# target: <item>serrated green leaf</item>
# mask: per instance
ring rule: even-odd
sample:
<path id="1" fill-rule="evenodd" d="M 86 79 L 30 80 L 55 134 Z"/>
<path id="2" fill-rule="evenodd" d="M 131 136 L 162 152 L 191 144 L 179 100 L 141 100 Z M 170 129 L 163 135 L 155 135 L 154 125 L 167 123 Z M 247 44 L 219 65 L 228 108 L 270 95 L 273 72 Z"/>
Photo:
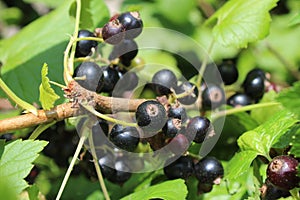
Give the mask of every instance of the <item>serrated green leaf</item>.
<path id="1" fill-rule="evenodd" d="M 0 139 L 0 160 L 4 151 L 5 143 L 5 139 Z"/>
<path id="2" fill-rule="evenodd" d="M 298 81 L 291 87 L 287 89 L 280 92 L 278 97 L 277 98 L 277 99 L 284 107 L 288 109 L 292 112 L 298 115 L 299 118 L 300 116 L 300 100 L 299 102 L 300 96 L 300 81 Z"/>
<path id="3" fill-rule="evenodd" d="M 29 198 L 29 200 L 39 200 L 38 196 L 39 194 L 39 187 L 38 189 L 37 185 L 33 184 L 35 185 L 30 186 L 27 190 Z"/>
<path id="4" fill-rule="evenodd" d="M 179 179 L 175 179 L 177 180 L 168 181 L 155 185 L 143 190 L 134 193 L 123 198 L 121 199 L 124 200 L 137 200 L 144 199 L 159 198 L 171 200 L 185 199 L 188 193 L 187 188 L 184 182 L 184 180 Z"/>
<path id="5" fill-rule="evenodd" d="M 295 138 L 297 134 L 300 134 L 300 124 L 297 124 L 292 127 L 291 128 L 288 132 L 282 135 L 278 140 L 272 147 L 275 148 L 285 148 L 290 145 L 294 140 L 295 142 L 294 138 Z"/>
<path id="6" fill-rule="evenodd" d="M 291 126 L 295 124 L 297 120 L 293 114 L 287 111 L 281 111 L 281 112 L 274 114 L 273 117 L 253 130 L 247 132 L 240 136 L 238 140 L 238 144 L 242 151 L 255 151 L 258 155 L 262 155 L 269 158 L 269 151 L 272 146 L 279 140 L 281 136 L 287 132 Z"/>
<path id="7" fill-rule="evenodd" d="M 2 156 L 0 162 L 0 180 L 3 179 L 7 180 L 7 185 L 13 189 L 17 193 L 19 193 L 28 186 L 28 185 L 24 179 L 29 173 L 33 166 L 32 163 L 38 156 L 38 153 L 47 145 L 46 141 L 21 140 L 17 140 L 13 142 L 6 145 Z"/>
<path id="8" fill-rule="evenodd" d="M 212 16 L 208 19 L 207 24 L 214 24 L 213 31 L 213 35 L 216 41 L 221 44 L 225 46 L 234 46 L 238 48 L 242 48 L 247 47 L 248 43 L 254 42 L 264 38 L 268 35 L 271 19 L 269 12 L 274 6 L 275 8 L 277 0 L 246 0 L 231 0 L 225 4 Z"/>
<path id="9" fill-rule="evenodd" d="M 299 140 L 300 142 L 300 125 L 296 125 L 294 130 L 293 135 L 291 138 L 291 140 L 290 145 L 292 146 L 290 150 L 290 153 L 294 155 L 299 158 L 300 158 L 300 145 Z"/>
<path id="10" fill-rule="evenodd" d="M 243 151 L 236 153 L 233 157 L 228 163 L 228 164 L 225 169 L 225 173 L 224 178 L 230 180 L 234 180 L 242 175 L 247 172 L 248 172 L 249 169 L 251 164 L 258 154 L 256 151 L 250 150 L 246 150 L 244 151 Z"/>
<path id="11" fill-rule="evenodd" d="M 41 73 L 42 78 L 42 82 L 39 88 L 40 94 L 40 95 L 39 99 L 44 110 L 49 110 L 54 107 L 54 102 L 60 98 L 51 87 L 50 83 L 49 82 L 49 78 L 47 77 L 48 73 L 48 65 L 44 63 Z"/>

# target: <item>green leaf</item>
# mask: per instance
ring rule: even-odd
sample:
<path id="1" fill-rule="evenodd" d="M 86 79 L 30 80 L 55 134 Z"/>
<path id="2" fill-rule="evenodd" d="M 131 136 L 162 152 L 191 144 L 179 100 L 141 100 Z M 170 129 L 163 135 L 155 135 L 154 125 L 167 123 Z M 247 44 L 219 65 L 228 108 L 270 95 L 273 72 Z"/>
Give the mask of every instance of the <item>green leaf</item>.
<path id="1" fill-rule="evenodd" d="M 288 109 L 292 112 L 298 115 L 299 118 L 300 116 L 300 100 L 299 102 L 300 96 L 300 81 L 298 81 L 291 87 L 287 89 L 280 92 L 278 97 L 277 98 L 277 99 L 284 107 Z"/>
<path id="2" fill-rule="evenodd" d="M 269 12 L 274 6 L 275 8 L 277 0 L 263 0 L 265 1 L 257 0 L 230 0 L 223 6 L 212 16 L 208 19 L 207 24 L 214 24 L 213 31 L 213 35 L 216 41 L 225 46 L 234 46 L 238 48 L 242 48 L 247 47 L 248 43 L 254 42 L 264 38 L 268 35 L 271 19 Z"/>
<path id="3" fill-rule="evenodd" d="M 38 3 L 48 6 L 46 7 L 55 8 L 57 7 L 64 2 L 64 0 L 54 0 L 56 1 L 50 0 L 23 0 L 24 2 L 31 3 Z"/>
<path id="4" fill-rule="evenodd" d="M 289 153 L 293 154 L 294 155 L 299 158 L 300 158 L 300 142 L 299 144 L 300 138 L 300 125 L 298 125 L 294 127 L 296 128 L 292 130 L 294 131 L 294 133 L 292 137 L 292 139 L 290 143 L 291 147 L 292 146 Z"/>
<path id="5" fill-rule="evenodd" d="M 17 193 L 19 193 L 28 186 L 28 185 L 24 179 L 29 173 L 33 166 L 32 163 L 38 156 L 38 153 L 47 145 L 46 141 L 21 140 L 17 140 L 13 142 L 6 145 L 2 156 L 0 162 L 0 180 L 3 179 L 7 180 L 7 184 Z"/>
<path id="6" fill-rule="evenodd" d="M 300 23 L 300 13 L 297 14 L 297 15 L 293 17 L 289 23 L 290 27 L 291 26 L 299 25 Z"/>
<path id="7" fill-rule="evenodd" d="M 159 198 L 171 200 L 184 199 L 188 193 L 187 188 L 184 182 L 184 180 L 179 179 L 175 179 L 177 180 L 168 181 L 155 185 L 143 190 L 134 193 L 123 198 L 121 199 L 124 200 L 137 200 L 144 199 Z"/>
<path id="8" fill-rule="evenodd" d="M 28 196 L 29 196 L 29 200 L 39 200 L 38 196 L 39 194 L 39 187 L 38 189 L 37 184 L 36 186 L 35 184 L 27 188 Z"/>
<path id="9" fill-rule="evenodd" d="M 225 169 L 225 174 L 224 178 L 230 180 L 234 180 L 241 176 L 249 170 L 251 164 L 258 154 L 256 151 L 250 150 L 246 150 L 236 153 L 231 159 Z"/>
<path id="10" fill-rule="evenodd" d="M 293 114 L 284 110 L 273 115 L 273 117 L 253 130 L 247 132 L 240 136 L 238 140 L 238 144 L 242 151 L 255 151 L 258 155 L 262 155 L 269 158 L 269 151 L 272 146 L 279 140 L 281 136 L 287 132 L 290 128 L 293 125 L 298 121 Z"/>
<path id="11" fill-rule="evenodd" d="M 49 78 L 47 77 L 48 73 L 48 66 L 45 62 L 44 64 L 41 71 L 42 81 L 42 82 L 39 88 L 40 94 L 40 95 L 39 99 L 42 105 L 43 109 L 48 110 L 49 110 L 54 107 L 54 104 L 56 100 L 60 98 L 51 87 L 51 86 L 49 82 Z"/>

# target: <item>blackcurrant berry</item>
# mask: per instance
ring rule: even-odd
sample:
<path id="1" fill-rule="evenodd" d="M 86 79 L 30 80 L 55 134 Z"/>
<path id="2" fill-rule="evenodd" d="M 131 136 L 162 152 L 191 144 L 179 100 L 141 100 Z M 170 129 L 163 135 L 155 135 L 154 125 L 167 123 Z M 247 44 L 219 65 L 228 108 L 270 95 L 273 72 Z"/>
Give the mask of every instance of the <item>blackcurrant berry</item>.
<path id="1" fill-rule="evenodd" d="M 214 157 L 206 157 L 202 159 L 197 163 L 195 165 L 195 173 L 196 177 L 199 181 L 199 182 L 207 184 L 215 184 L 218 179 L 223 177 L 224 173 L 224 169 L 220 161 L 218 160 Z"/>
<path id="2" fill-rule="evenodd" d="M 102 157 L 98 160 L 101 170 L 101 172 L 104 178 L 109 178 L 115 176 L 116 171 L 115 171 L 114 167 L 115 163 L 115 159 L 113 154 L 111 153 L 106 153 L 108 154 L 104 154 L 106 155 Z"/>
<path id="3" fill-rule="evenodd" d="M 249 105 L 253 103 L 253 100 L 246 94 L 241 93 L 237 93 L 228 98 L 227 103 L 229 105 L 233 107 L 237 107 Z"/>
<path id="4" fill-rule="evenodd" d="M 149 100 L 144 102 L 139 105 L 136 111 L 136 119 L 137 123 L 144 131 L 149 132 L 156 132 L 158 131 L 163 127 L 166 122 L 167 118 L 166 111 L 163 105 L 160 103 L 156 101 L 152 100 Z"/>
<path id="5" fill-rule="evenodd" d="M 109 66 L 105 66 L 107 67 L 103 67 L 103 78 L 104 83 L 101 92 L 112 92 L 115 86 L 119 80 L 119 75 L 117 70 L 116 69 Z"/>
<path id="6" fill-rule="evenodd" d="M 291 196 L 290 192 L 286 190 L 282 190 L 278 188 L 273 185 L 267 180 L 266 182 L 261 189 L 261 196 L 262 200 L 272 200 L 276 199 L 285 198 Z"/>
<path id="7" fill-rule="evenodd" d="M 299 163 L 298 160 L 290 156 L 286 155 L 282 155 L 274 158 L 273 159 L 269 164 L 267 170 L 267 179 L 275 186 L 282 189 L 286 190 L 290 190 L 296 187 L 299 187 L 299 183 L 300 179 L 297 175 L 297 168 Z"/>
<path id="8" fill-rule="evenodd" d="M 91 53 L 91 49 L 96 47 L 98 45 L 97 41 L 89 40 L 82 40 L 78 41 L 76 46 L 75 57 L 83 57 L 87 56 Z M 95 37 L 95 35 L 91 32 L 87 30 L 80 30 L 78 33 L 78 38 L 87 37 Z"/>
<path id="9" fill-rule="evenodd" d="M 173 118 L 180 119 L 182 123 L 186 122 L 187 118 L 188 119 L 186 111 L 184 107 L 180 106 L 181 107 L 170 107 L 168 111 L 168 117 Z"/>
<path id="10" fill-rule="evenodd" d="M 180 131 L 176 136 L 171 139 L 167 145 L 166 149 L 176 155 L 182 155 L 188 148 L 190 144 L 190 142 L 187 137 L 183 134 L 181 134 L 185 132 L 182 130 L 180 130 Z"/>
<path id="11" fill-rule="evenodd" d="M 191 157 L 187 156 L 182 156 L 177 159 L 177 160 L 170 164 L 164 167 L 164 171 L 165 177 L 166 175 L 168 179 L 177 179 L 179 178 L 184 179 L 188 179 L 194 172 L 194 167 L 193 160 Z"/>
<path id="12" fill-rule="evenodd" d="M 225 95 L 224 91 L 220 86 L 213 84 L 208 84 L 207 86 L 202 93 L 202 108 L 205 110 L 214 109 L 226 103 L 225 100 Z"/>
<path id="13" fill-rule="evenodd" d="M 139 141 L 139 134 L 138 130 L 134 127 L 124 127 L 121 125 L 117 124 L 112 127 L 109 137 L 110 141 L 115 144 L 115 145 L 121 149 L 128 151 L 134 151 L 138 145 Z"/>
<path id="14" fill-rule="evenodd" d="M 189 138 L 193 139 L 194 142 L 198 143 L 202 143 L 205 139 L 210 133 L 211 129 L 211 124 L 209 119 L 205 117 L 199 116 L 198 116 L 191 118 L 187 126 L 186 130 L 186 134 L 187 134 Z"/>
<path id="15" fill-rule="evenodd" d="M 243 83 L 243 87 L 246 94 L 252 98 L 252 99 L 257 101 L 261 99 L 263 97 L 265 90 L 265 81 L 266 79 L 264 71 L 263 71 L 259 69 L 254 69 L 247 73 L 246 77 Z"/>
<path id="16" fill-rule="evenodd" d="M 132 175 L 129 171 L 130 169 L 128 165 L 121 159 L 117 158 L 116 162 L 115 163 L 115 173 L 111 176 L 107 177 L 107 181 L 108 180 L 113 183 L 120 184 L 118 185 L 123 185 L 131 176 Z"/>
<path id="17" fill-rule="evenodd" d="M 93 91 L 95 91 L 99 93 L 102 88 L 104 84 L 104 79 L 103 72 L 102 68 L 95 63 L 93 62 L 84 62 L 77 66 L 77 67 L 74 72 L 74 77 L 78 77 L 79 80 L 76 80 L 80 85 L 86 89 Z"/>
<path id="18" fill-rule="evenodd" d="M 122 89 L 128 91 L 128 90 L 132 90 L 135 89 L 135 88 L 138 84 L 139 79 L 136 73 L 130 71 L 125 73 L 120 76 L 120 72 L 119 75 L 119 79 L 120 77 L 118 85 L 123 87 L 122 88 Z"/>
<path id="19" fill-rule="evenodd" d="M 230 85 L 237 81 L 238 77 L 238 70 L 234 62 L 230 60 L 225 60 L 227 61 L 223 61 L 219 66 L 218 64 L 218 70 L 220 73 L 222 79 L 225 85 Z"/>
<path id="20" fill-rule="evenodd" d="M 140 17 L 140 15 L 138 11 L 134 11 L 132 12 L 126 12 L 119 15 L 118 18 L 117 18 L 124 27 L 126 31 L 125 38 L 128 39 L 132 39 L 138 36 L 142 31 L 143 26 L 143 22 Z"/>
<path id="21" fill-rule="evenodd" d="M 120 23 L 118 19 L 116 19 L 111 21 L 110 21 L 103 26 L 102 31 L 102 38 L 103 38 L 105 42 L 110 44 L 115 45 L 119 43 L 124 39 L 125 34 L 124 30 L 125 32 L 124 26 Z"/>
<path id="22" fill-rule="evenodd" d="M 156 72 L 152 78 L 152 82 L 155 92 L 159 95 L 167 95 L 171 93 L 171 88 L 175 88 L 177 84 L 177 79 L 175 75 L 172 71 L 167 69 L 164 69 L 157 72 Z"/>
<path id="23" fill-rule="evenodd" d="M 186 96 L 179 98 L 178 99 L 179 102 L 185 105 L 189 105 L 194 104 L 198 97 L 198 90 L 196 86 L 192 83 L 187 81 L 188 82 L 184 82 L 177 87 L 176 88 L 176 94 L 188 93 L 186 95 Z"/>
<path id="24" fill-rule="evenodd" d="M 181 120 L 179 119 L 173 118 L 169 118 L 166 123 L 164 127 L 163 126 L 162 130 L 166 137 L 172 138 L 175 137 L 181 128 Z"/>
<path id="25" fill-rule="evenodd" d="M 116 45 L 114 47 L 109 57 L 110 60 L 117 59 L 115 58 L 120 58 L 121 63 L 126 66 L 130 66 L 131 62 L 136 56 L 138 53 L 138 47 L 137 43 L 133 40 L 124 39 L 123 41 Z"/>

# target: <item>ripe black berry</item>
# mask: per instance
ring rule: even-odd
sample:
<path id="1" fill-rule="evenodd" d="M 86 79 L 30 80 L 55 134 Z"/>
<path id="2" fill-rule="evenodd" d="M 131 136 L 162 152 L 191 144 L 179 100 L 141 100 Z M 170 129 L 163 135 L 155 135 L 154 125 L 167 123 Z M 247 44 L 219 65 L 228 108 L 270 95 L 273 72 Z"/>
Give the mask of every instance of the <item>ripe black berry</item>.
<path id="1" fill-rule="evenodd" d="M 117 70 L 109 66 L 105 66 L 103 70 L 103 74 L 104 80 L 103 78 L 104 83 L 103 87 L 101 91 L 102 92 L 110 92 L 112 91 L 119 80 L 119 75 Z"/>
<path id="2" fill-rule="evenodd" d="M 166 149 L 176 155 L 182 155 L 188 148 L 190 144 L 190 142 L 186 136 L 184 134 L 184 130 L 181 129 L 179 133 L 174 137 L 171 139 L 167 145 Z"/>
<path id="3" fill-rule="evenodd" d="M 92 62 L 83 62 L 75 69 L 74 74 L 73 76 L 79 78 L 79 80 L 76 80 L 81 86 L 89 90 L 98 92 L 99 93 L 102 88 L 104 84 L 104 79 L 102 67 L 101 69 L 96 63 Z"/>
<path id="4" fill-rule="evenodd" d="M 126 31 L 125 38 L 128 39 L 132 39 L 138 36 L 142 32 L 143 24 L 142 20 L 141 20 L 139 12 L 135 11 L 131 12 L 126 12 L 119 15 L 118 18 L 117 18 L 124 27 Z"/>
<path id="5" fill-rule="evenodd" d="M 224 169 L 220 161 L 218 160 L 214 157 L 206 157 L 202 159 L 197 163 L 195 165 L 195 171 L 196 177 L 199 181 L 199 182 L 207 184 L 215 184 L 218 179 L 224 176 Z"/>
<path id="6" fill-rule="evenodd" d="M 156 132 L 160 130 L 164 125 L 166 122 L 167 118 L 166 111 L 163 105 L 156 101 L 152 100 L 149 100 L 144 102 L 139 105 L 136 111 L 136 119 L 138 124 L 144 131 L 149 132 Z"/>
<path id="7" fill-rule="evenodd" d="M 290 192 L 286 190 L 282 190 L 278 188 L 273 185 L 272 185 L 267 179 L 266 184 L 263 185 L 261 189 L 261 196 L 262 200 L 272 200 L 276 199 L 285 198 L 291 196 Z"/>
<path id="8" fill-rule="evenodd" d="M 186 111 L 184 107 L 180 106 L 181 107 L 170 107 L 168 111 L 168 117 L 173 118 L 180 119 L 183 124 L 187 119 L 188 118 L 187 115 Z"/>
<path id="9" fill-rule="evenodd" d="M 238 71 L 236 66 L 234 62 L 230 60 L 225 60 L 227 61 L 223 61 L 219 66 L 218 64 L 218 71 L 219 71 L 223 81 L 225 85 L 230 85 L 237 81 L 238 77 Z"/>
<path id="10" fill-rule="evenodd" d="M 118 58 L 119 58 L 122 64 L 126 66 L 130 66 L 131 62 L 136 56 L 138 53 L 138 47 L 137 43 L 133 40 L 124 39 L 123 41 L 116 45 L 114 47 L 109 57 L 110 61 L 111 60 Z"/>
<path id="11" fill-rule="evenodd" d="M 193 175 L 194 169 L 193 159 L 191 157 L 187 156 L 181 156 L 175 161 L 167 166 L 164 167 L 164 173 L 167 177 L 169 179 L 178 179 L 176 178 L 186 179 Z"/>
<path id="12" fill-rule="evenodd" d="M 115 169 L 113 168 L 115 164 L 115 159 L 113 154 L 109 153 L 106 153 L 108 154 L 104 154 L 106 155 L 102 157 L 98 160 L 101 170 L 101 172 L 104 178 L 108 178 L 114 176 L 115 174 Z"/>
<path id="13" fill-rule="evenodd" d="M 167 95 L 171 93 L 171 88 L 175 88 L 177 84 L 177 79 L 175 75 L 172 71 L 167 69 L 164 69 L 157 72 L 156 72 L 152 78 L 152 82 L 155 92 L 159 95 Z"/>
<path id="14" fill-rule="evenodd" d="M 248 73 L 243 83 L 243 87 L 246 94 L 252 98 L 252 99 L 257 101 L 263 97 L 265 90 L 265 81 L 266 79 L 264 71 L 263 71 L 259 69 L 255 69 L 248 72 Z"/>
<path id="15" fill-rule="evenodd" d="M 237 93 L 228 98 L 227 103 L 229 105 L 233 107 L 236 107 L 249 105 L 253 103 L 252 99 L 246 94 L 241 93 Z"/>
<path id="16" fill-rule="evenodd" d="M 175 137 L 181 128 L 181 120 L 179 119 L 173 118 L 169 118 L 166 123 L 164 127 L 163 126 L 162 130 L 166 137 L 172 138 Z"/>
<path id="17" fill-rule="evenodd" d="M 113 175 L 106 178 L 111 182 L 117 184 L 122 185 L 130 178 L 132 174 L 128 171 L 130 171 L 130 169 L 126 162 L 125 162 L 121 159 L 117 158 L 116 162 L 115 163 L 115 171 Z"/>
<path id="18" fill-rule="evenodd" d="M 118 124 L 114 125 L 110 133 L 109 140 L 113 143 L 118 147 L 124 150 L 129 151 L 134 151 L 138 145 L 139 141 L 139 135 L 138 130 L 134 127 L 124 127 L 121 125 Z"/>
<path id="19" fill-rule="evenodd" d="M 91 52 L 91 50 L 94 46 L 94 48 L 98 45 L 97 41 L 89 40 L 81 40 L 79 41 L 78 41 L 76 46 L 75 57 L 83 57 L 88 56 Z M 87 37 L 95 37 L 95 35 L 91 32 L 87 30 L 80 30 L 78 33 L 78 38 Z"/>
<path id="20" fill-rule="evenodd" d="M 297 168 L 299 163 L 296 159 L 290 156 L 286 155 L 282 155 L 274 158 L 273 159 L 269 164 L 267 170 L 267 179 L 275 186 L 282 189 L 286 190 L 290 190 L 294 188 L 299 186 L 299 183 L 300 179 L 297 175 Z"/>
<path id="21" fill-rule="evenodd" d="M 139 79 L 136 73 L 130 71 L 125 73 L 120 76 L 120 72 L 119 75 L 119 79 L 120 77 L 118 85 L 122 86 L 122 89 L 125 90 L 133 90 L 138 84 Z"/>
<path id="22" fill-rule="evenodd" d="M 187 135 L 195 142 L 198 143 L 202 143 L 211 130 L 211 124 L 209 119 L 205 117 L 199 116 L 198 116 L 191 118 L 187 126 L 186 131 Z"/>
<path id="23" fill-rule="evenodd" d="M 176 94 L 180 94 L 188 92 L 190 92 L 190 93 L 183 97 L 179 98 L 178 99 L 179 102 L 185 105 L 190 105 L 194 103 L 197 99 L 198 95 L 198 90 L 196 86 L 193 83 L 189 82 L 185 82 L 181 84 L 176 88 Z"/>
<path id="24" fill-rule="evenodd" d="M 208 84 L 207 86 L 202 93 L 202 108 L 205 110 L 214 109 L 222 105 L 223 104 L 225 104 L 225 94 L 223 90 L 220 86 L 213 84 Z"/>
<path id="25" fill-rule="evenodd" d="M 125 34 L 124 30 L 125 30 L 123 26 L 119 21 L 120 20 L 116 19 L 111 21 L 110 21 L 103 26 L 102 31 L 102 38 L 103 38 L 105 42 L 110 44 L 115 45 L 121 42 L 124 38 Z"/>

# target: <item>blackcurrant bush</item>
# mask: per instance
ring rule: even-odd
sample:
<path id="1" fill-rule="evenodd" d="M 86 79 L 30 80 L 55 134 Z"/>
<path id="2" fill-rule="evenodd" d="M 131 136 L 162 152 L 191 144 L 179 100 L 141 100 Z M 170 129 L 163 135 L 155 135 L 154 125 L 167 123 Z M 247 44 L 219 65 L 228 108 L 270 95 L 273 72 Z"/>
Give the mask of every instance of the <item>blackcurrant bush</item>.
<path id="1" fill-rule="evenodd" d="M 219 66 L 218 64 L 218 70 L 220 73 L 222 79 L 225 85 L 230 85 L 237 81 L 238 77 L 238 70 L 235 63 L 234 62 L 230 60 L 225 60 L 227 61 L 223 61 Z"/>
<path id="2" fill-rule="evenodd" d="M 253 101 L 247 94 L 241 93 L 237 93 L 228 98 L 227 103 L 229 105 L 233 107 L 237 107 L 249 105 L 253 103 Z"/>
<path id="3" fill-rule="evenodd" d="M 149 132 L 156 132 L 160 130 L 164 125 L 166 123 L 167 117 L 166 111 L 163 105 L 160 103 L 156 101 L 152 100 L 149 100 L 144 102 L 139 105 L 136 111 L 136 119 L 137 123 L 144 131 Z"/>
<path id="4" fill-rule="evenodd" d="M 109 66 L 105 66 L 107 67 L 103 67 L 103 81 L 104 83 L 101 92 L 112 92 L 115 86 L 119 80 L 119 74 L 117 70 L 116 69 Z"/>
<path id="5" fill-rule="evenodd" d="M 102 68 L 95 63 L 93 62 L 84 62 L 77 66 L 77 67 L 74 72 L 74 77 L 78 77 L 78 80 L 75 80 L 83 87 L 91 91 L 95 91 L 99 93 L 102 88 L 104 84 L 104 79 L 103 72 Z"/>
<path id="6" fill-rule="evenodd" d="M 220 161 L 218 160 L 214 157 L 206 157 L 202 159 L 197 163 L 195 165 L 195 174 L 200 183 L 211 184 L 215 184 L 218 179 L 223 177 L 224 173 L 224 169 Z"/>
<path id="7" fill-rule="evenodd" d="M 94 48 L 98 45 L 97 41 L 91 40 L 82 40 L 78 41 L 76 46 L 75 57 L 83 57 L 87 56 L 91 53 L 91 49 Z M 95 35 L 91 32 L 87 30 L 80 30 L 78 33 L 78 38 L 87 37 L 95 37 Z"/>
<path id="8" fill-rule="evenodd" d="M 138 47 L 137 43 L 133 40 L 124 39 L 123 41 L 116 45 L 114 47 L 109 57 L 110 61 L 111 60 L 118 58 L 119 58 L 122 64 L 126 66 L 130 66 L 131 62 L 136 56 L 138 53 Z"/>
<path id="9" fill-rule="evenodd" d="M 226 102 L 225 99 L 225 95 L 224 91 L 220 86 L 213 84 L 208 84 L 207 86 L 202 93 L 202 108 L 205 110 L 213 109 L 217 108 L 223 104 L 227 103 Z"/>
<path id="10" fill-rule="evenodd" d="M 266 79 L 264 71 L 263 71 L 259 69 L 254 69 L 249 72 L 248 72 L 244 81 L 242 85 L 244 90 L 246 94 L 256 101 L 260 100 L 263 96 L 265 91 L 265 81 Z"/>
<path id="11" fill-rule="evenodd" d="M 191 157 L 187 156 L 181 156 L 175 161 L 168 165 L 164 167 L 164 171 L 165 177 L 166 175 L 168 179 L 176 179 L 180 178 L 183 179 L 187 179 L 194 174 L 194 165 L 193 160 Z"/>
<path id="12" fill-rule="evenodd" d="M 138 11 L 134 11 L 132 12 L 126 12 L 119 15 L 118 18 L 117 18 L 124 27 L 126 31 L 125 38 L 128 39 L 132 39 L 138 36 L 142 31 L 143 26 L 143 22 L 140 17 L 140 15 Z"/>
<path id="13" fill-rule="evenodd" d="M 187 118 L 188 119 L 187 115 L 186 110 L 184 107 L 180 106 L 178 107 L 170 107 L 168 111 L 168 117 L 173 118 L 180 119 L 182 123 L 186 122 Z"/>
<path id="14" fill-rule="evenodd" d="M 121 125 L 117 124 L 112 127 L 109 137 L 109 140 L 113 143 L 119 148 L 124 150 L 133 152 L 136 148 L 138 146 L 139 140 L 139 134 L 138 130 L 134 127 L 124 127 Z"/>
<path id="15" fill-rule="evenodd" d="M 181 120 L 179 119 L 173 118 L 169 118 L 166 123 L 164 127 L 163 126 L 162 130 L 166 137 L 172 138 L 175 137 L 181 128 Z"/>
<path id="16" fill-rule="evenodd" d="M 188 93 L 183 97 L 178 98 L 178 101 L 183 104 L 185 105 L 189 105 L 194 104 L 198 97 L 198 90 L 196 86 L 192 83 L 187 81 L 188 82 L 184 82 L 177 87 L 176 86 L 176 90 L 175 88 L 176 94 Z"/>
<path id="17" fill-rule="evenodd" d="M 116 19 L 111 21 L 110 21 L 103 26 L 102 31 L 102 38 L 103 38 L 105 42 L 110 44 L 115 45 L 119 43 L 124 39 L 125 34 L 124 30 L 125 32 L 124 26 L 120 23 L 118 19 Z"/>
<path id="18" fill-rule="evenodd" d="M 277 156 L 274 158 L 272 160 L 269 164 L 267 170 L 267 179 L 275 186 L 281 189 L 288 190 L 290 190 L 296 187 L 299 187 L 299 183 L 300 179 L 297 175 L 297 168 L 299 163 L 298 160 L 290 156 L 286 155 L 280 155 L 282 156 Z"/>
<path id="19" fill-rule="evenodd" d="M 167 69 L 164 69 L 157 72 L 156 72 L 152 78 L 152 82 L 155 92 L 159 95 L 167 95 L 171 93 L 171 88 L 175 88 L 177 84 L 177 79 L 175 75 L 172 71 Z"/>
<path id="20" fill-rule="evenodd" d="M 211 130 L 211 124 L 209 119 L 205 117 L 199 116 L 198 116 L 191 118 L 187 126 L 186 130 L 186 134 L 187 134 L 189 138 L 193 139 L 194 142 L 198 143 L 202 143 L 209 134 L 210 134 Z"/>

